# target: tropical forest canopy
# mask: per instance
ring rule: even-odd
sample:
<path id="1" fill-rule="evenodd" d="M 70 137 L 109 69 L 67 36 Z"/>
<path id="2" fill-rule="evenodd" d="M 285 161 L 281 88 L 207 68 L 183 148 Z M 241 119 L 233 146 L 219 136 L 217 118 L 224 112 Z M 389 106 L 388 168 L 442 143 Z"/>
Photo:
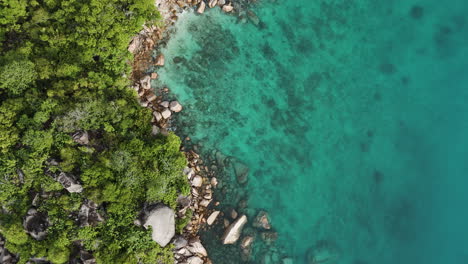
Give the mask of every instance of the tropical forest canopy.
<path id="1" fill-rule="evenodd" d="M 71 257 L 75 246 L 79 244 L 92 253 L 99 263 L 154 263 L 157 258 L 168 264 L 172 256 L 170 249 L 160 247 L 151 240 L 150 232 L 133 223 L 144 203 L 162 202 L 174 208 L 177 194 L 189 192 L 186 181 L 181 173 L 186 161 L 179 150 L 180 140 L 176 136 L 156 137 L 151 135 L 151 112 L 138 104 L 134 90 L 128 88 L 131 56 L 127 49 L 130 39 L 147 23 L 154 23 L 160 18 L 152 0 L 0 0 L 0 233 L 6 240 L 6 248 L 11 252 L 19 254 L 21 264 L 33 257 L 43 257 L 54 263 L 66 263 Z M 24 218 L 31 207 L 48 216 L 49 224 L 46 239 L 38 241 L 27 234 L 23 227 Z M 80 226 L 75 217 L 81 205 L 89 200 L 98 205 L 98 210 L 105 220 L 94 225 Z M 69 193 L 53 176 L 61 173 L 74 176 L 82 185 L 83 192 Z M 86 143 L 73 140 L 77 133 L 85 134 L 90 138 Z"/>

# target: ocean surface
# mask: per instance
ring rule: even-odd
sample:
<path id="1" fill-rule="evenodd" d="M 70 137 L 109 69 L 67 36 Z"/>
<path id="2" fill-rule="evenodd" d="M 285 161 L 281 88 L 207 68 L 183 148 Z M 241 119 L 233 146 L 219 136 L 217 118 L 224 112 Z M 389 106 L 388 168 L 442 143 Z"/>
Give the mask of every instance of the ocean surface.
<path id="1" fill-rule="evenodd" d="M 225 176 L 225 187 L 216 194 L 222 205 L 237 208 L 240 200 L 247 199 L 249 209 L 237 209 L 248 214 L 250 226 L 257 211 L 261 209 L 267 211 L 278 238 L 271 246 L 276 253 L 272 255 L 263 249 L 253 250 L 250 263 L 280 263 L 283 257 L 290 257 L 297 264 L 317 264 L 320 257 L 327 259 L 322 264 L 468 264 L 468 2 L 464 0 L 406 0 L 302 1 L 292 0 L 271 2 L 263 0 L 251 8 L 260 21 L 256 26 L 253 19 L 242 19 L 224 14 L 217 8 L 207 10 L 202 16 L 190 11 L 180 17 L 174 34 L 162 51 L 166 57 L 166 66 L 158 70 L 160 79 L 156 85 L 167 85 L 186 109 L 178 115 L 179 135 L 188 135 L 208 153 L 216 150 L 249 167 L 248 183 L 236 185 L 233 177 Z M 222 246 L 218 234 L 208 232 L 202 237 L 215 264 L 244 262 L 235 252 L 239 245 Z M 255 243 L 262 244 L 258 235 Z M 233 184 L 226 188 L 230 178 Z"/>

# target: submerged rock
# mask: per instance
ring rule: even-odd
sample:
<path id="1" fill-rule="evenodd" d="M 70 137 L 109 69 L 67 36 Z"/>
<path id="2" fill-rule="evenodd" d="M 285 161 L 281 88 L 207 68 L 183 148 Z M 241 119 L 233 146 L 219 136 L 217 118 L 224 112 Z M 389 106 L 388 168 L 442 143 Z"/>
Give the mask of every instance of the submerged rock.
<path id="1" fill-rule="evenodd" d="M 271 227 L 270 222 L 269 224 L 268 216 L 267 212 L 263 211 L 260 211 L 256 217 L 253 224 L 254 227 L 269 230 Z"/>
<path id="2" fill-rule="evenodd" d="M 222 238 L 223 245 L 224 244 L 234 244 L 239 238 L 241 234 L 242 230 L 244 226 L 247 222 L 247 216 L 243 215 L 240 217 L 233 223 L 227 228 Z"/>
<path id="3" fill-rule="evenodd" d="M 307 250 L 305 258 L 306 264 L 335 264 L 339 257 L 339 253 L 337 247 L 333 244 L 328 241 L 322 240 L 317 242 L 315 246 L 312 247 Z"/>
<path id="4" fill-rule="evenodd" d="M 99 213 L 97 210 L 97 204 L 89 200 L 87 201 L 81 205 L 78 215 L 79 222 L 81 227 L 88 226 L 94 226 L 100 222 L 104 222 L 104 219 Z"/>
<path id="5" fill-rule="evenodd" d="M 240 184 L 246 183 L 248 179 L 249 169 L 245 164 L 239 162 L 235 162 L 237 163 L 234 163 L 234 169 L 236 176 L 237 179 Z"/>
<path id="6" fill-rule="evenodd" d="M 156 242 L 162 247 L 165 247 L 171 240 L 175 234 L 175 215 L 174 211 L 170 208 L 163 205 L 159 205 L 148 213 L 146 219 L 143 226 L 148 229 L 150 225 L 152 229 L 152 239 Z"/>

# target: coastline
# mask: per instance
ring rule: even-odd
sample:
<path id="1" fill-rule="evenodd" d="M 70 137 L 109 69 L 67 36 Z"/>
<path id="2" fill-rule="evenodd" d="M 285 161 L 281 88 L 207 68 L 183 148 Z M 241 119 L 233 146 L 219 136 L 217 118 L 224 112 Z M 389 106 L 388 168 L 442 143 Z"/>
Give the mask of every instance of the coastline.
<path id="1" fill-rule="evenodd" d="M 217 1 L 210 1 L 207 6 L 203 1 L 193 1 L 156 0 L 155 5 L 162 16 L 163 22 L 161 26 L 145 26 L 130 42 L 128 49 L 134 56 L 131 79 L 133 83 L 132 87 L 137 92 L 139 100 L 141 106 L 151 109 L 153 114 L 152 125 L 152 134 L 156 136 L 157 134 L 167 135 L 172 125 L 171 118 L 173 114 L 182 111 L 182 107 L 176 100 L 170 101 L 165 99 L 171 96 L 168 88 L 156 90 L 151 87 L 151 80 L 157 79 L 158 75 L 154 72 L 148 73 L 155 67 L 164 67 L 164 55 L 160 53 L 155 57 L 153 55 L 170 37 L 173 24 L 184 11 L 198 5 L 197 12 L 201 14 L 206 7 L 211 8 L 215 7 L 218 3 Z M 215 221 L 220 211 L 209 210 L 208 207 L 211 203 L 219 206 L 219 202 L 213 202 L 213 190 L 217 184 L 217 179 L 213 170 L 207 166 L 203 166 L 203 161 L 193 149 L 185 149 L 184 143 L 181 148 L 187 160 L 187 166 L 183 172 L 189 181 L 190 193 L 188 197 L 180 195 L 177 201 L 177 208 L 176 217 L 178 222 L 183 222 L 185 226 L 180 235 L 176 235 L 173 240 L 175 263 L 191 263 L 195 264 L 212 263 L 205 248 L 200 241 L 199 231 L 207 222 L 210 226 Z M 229 5 L 223 5 L 220 0 L 222 10 L 226 12 L 231 12 L 233 8 Z M 187 136 L 183 142 L 191 141 Z"/>
<path id="2" fill-rule="evenodd" d="M 174 254 L 176 263 L 212 263 L 207 251 L 201 241 L 200 234 L 201 230 L 205 233 L 205 237 L 211 244 L 215 243 L 221 247 L 228 245 L 240 245 L 220 250 L 229 258 L 232 257 L 234 262 L 238 259 L 244 262 L 249 262 L 254 251 L 262 251 L 262 261 L 266 263 L 293 263 L 292 259 L 273 246 L 278 235 L 271 226 L 267 211 L 248 208 L 248 194 L 242 193 L 237 193 L 237 189 L 246 184 L 249 168 L 234 158 L 226 156 L 219 150 L 206 150 L 210 153 L 202 153 L 203 146 L 195 144 L 190 140 L 190 135 L 178 134 L 182 141 L 181 151 L 186 155 L 188 165 L 184 171 L 190 185 L 190 193 L 189 197 L 179 196 L 176 215 L 179 221 L 187 223 L 180 236 L 176 235 L 173 242 L 175 246 Z M 138 94 L 141 106 L 150 108 L 153 113 L 153 135 L 166 135 L 170 131 L 180 130 L 174 118 L 178 112 L 182 111 L 182 105 L 175 100 L 167 87 L 151 87 L 151 81 L 158 79 L 157 68 L 164 67 L 165 58 L 160 49 L 165 46 L 176 29 L 174 25 L 180 16 L 191 9 L 199 15 L 203 14 L 206 9 L 219 8 L 225 13 L 235 15 L 240 23 L 245 23 L 249 22 L 258 27 L 261 22 L 255 13 L 246 7 L 252 3 L 244 2 L 229 2 L 212 0 L 206 3 L 202 1 L 185 1 L 157 0 L 156 5 L 162 16 L 164 23 L 159 27 L 153 26 L 144 28 L 130 43 L 129 49 L 135 56 L 132 75 L 133 87 Z M 243 199 L 234 199 L 236 203 L 223 206 L 214 196 L 223 196 L 227 193 Z M 236 175 L 233 180 L 228 179 L 222 180 L 229 169 L 234 169 Z"/>

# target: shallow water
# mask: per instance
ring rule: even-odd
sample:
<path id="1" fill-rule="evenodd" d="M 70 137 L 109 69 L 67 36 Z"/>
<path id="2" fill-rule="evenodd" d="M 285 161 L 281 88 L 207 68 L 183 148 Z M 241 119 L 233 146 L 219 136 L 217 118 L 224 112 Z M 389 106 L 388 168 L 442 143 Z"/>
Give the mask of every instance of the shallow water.
<path id="1" fill-rule="evenodd" d="M 466 190 L 468 186 L 468 103 L 468 2 L 451 0 L 443 2 L 433 0 L 419 1 L 295 1 L 261 2 L 253 9 L 261 21 L 259 27 L 249 23 L 238 23 L 237 19 L 213 9 L 202 15 L 187 12 L 178 22 L 177 31 L 163 50 L 168 64 L 159 71 L 161 83 L 167 85 L 185 107 L 177 122 L 184 125 L 178 133 L 190 136 L 194 142 L 202 143 L 205 150 L 218 149 L 250 167 L 248 183 L 238 187 L 240 195 L 218 195 L 224 204 L 236 206 L 239 200 L 247 195 L 249 208 L 266 209 L 279 236 L 275 246 L 294 259 L 296 263 L 306 263 L 306 252 L 326 240 L 337 259 L 326 263 L 353 264 L 422 263 L 431 264 L 468 263 L 468 215 Z M 242 263 L 236 256 L 224 255 L 225 248 L 210 235 L 204 236 L 214 263 Z M 251 263 L 264 263 L 263 252 L 255 251 Z"/>

